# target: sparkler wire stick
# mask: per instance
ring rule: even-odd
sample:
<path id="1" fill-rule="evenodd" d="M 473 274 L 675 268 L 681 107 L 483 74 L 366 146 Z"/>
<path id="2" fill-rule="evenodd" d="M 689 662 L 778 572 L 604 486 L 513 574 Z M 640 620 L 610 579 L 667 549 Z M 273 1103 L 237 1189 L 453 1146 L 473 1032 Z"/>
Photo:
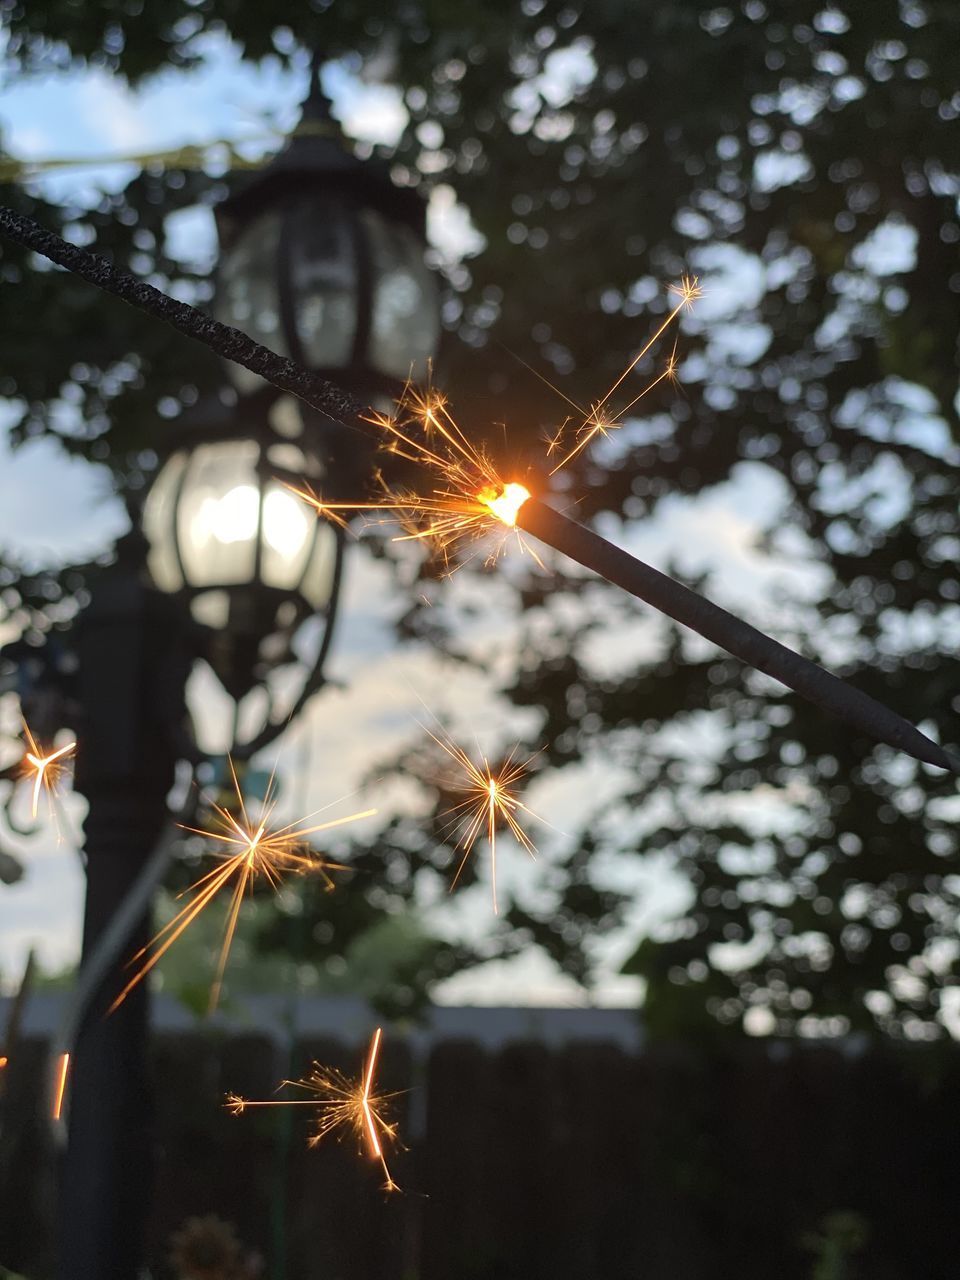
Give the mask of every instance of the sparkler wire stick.
<path id="1" fill-rule="evenodd" d="M 530 498 L 521 505 L 516 515 L 516 526 L 693 630 L 736 657 L 782 683 L 865 734 L 942 769 L 960 773 L 960 761 L 922 733 L 909 722 L 868 695 L 686 587 L 536 499 Z"/>
<path id="2" fill-rule="evenodd" d="M 243 332 L 216 320 L 193 306 L 175 299 L 86 249 L 69 243 L 31 219 L 0 205 L 0 233 L 135 307 L 164 321 L 184 335 L 202 343 L 222 357 L 241 365 L 284 391 L 294 395 L 324 415 L 348 425 L 361 426 L 359 419 L 364 407 L 349 393 L 253 340 Z"/>
<path id="3" fill-rule="evenodd" d="M 540 502 L 531 498 L 525 501 L 509 523 L 531 534 L 682 623 L 865 733 L 934 766 L 960 773 L 960 762 L 901 717 L 808 660 Z M 169 323 L 172 327 L 300 399 L 323 414 L 370 434 L 363 407 L 348 393 L 186 303 L 174 299 L 92 253 L 67 242 L 29 218 L 0 205 L 0 232 L 136 307 Z"/>

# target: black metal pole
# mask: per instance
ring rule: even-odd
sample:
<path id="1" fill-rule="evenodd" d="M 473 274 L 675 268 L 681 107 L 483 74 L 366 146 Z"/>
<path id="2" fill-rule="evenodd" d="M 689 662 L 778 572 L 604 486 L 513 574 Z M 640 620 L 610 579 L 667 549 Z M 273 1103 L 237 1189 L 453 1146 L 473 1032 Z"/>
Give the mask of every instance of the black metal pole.
<path id="1" fill-rule="evenodd" d="M 279 389 L 293 394 L 322 414 L 346 426 L 354 426 L 370 436 L 370 425 L 364 421 L 365 407 L 346 391 L 258 343 L 240 330 L 222 323 L 188 304 L 175 299 L 115 266 L 103 257 L 66 241 L 26 216 L 0 205 L 0 233 L 45 257 L 140 310 L 163 320 L 183 334 L 202 343 L 224 358 L 239 364 L 262 377 Z"/>
<path id="2" fill-rule="evenodd" d="M 883 742 L 939 768 L 960 773 L 960 761 L 889 708 L 738 618 L 542 502 L 532 498 L 523 503 L 517 515 L 517 526 L 686 626 L 758 670 L 769 675 L 874 740 Z"/>
<path id="3" fill-rule="evenodd" d="M 166 796 L 173 781 L 191 654 L 173 603 L 142 583 L 143 542 L 138 535 L 128 535 L 118 552 L 118 563 L 92 586 L 90 603 L 78 623 L 78 687 L 80 707 L 76 784 L 90 804 L 85 830 L 87 886 L 82 957 L 88 957 L 140 875 L 167 820 Z M 145 913 L 88 1006 L 73 1050 L 67 1084 L 68 1140 L 60 1192 L 60 1280 L 136 1280 L 140 1272 L 152 1185 L 151 1112 L 148 1067 L 148 985 L 140 984 L 111 1016 L 105 1013 L 126 977 L 126 962 L 149 938 L 149 913 Z"/>

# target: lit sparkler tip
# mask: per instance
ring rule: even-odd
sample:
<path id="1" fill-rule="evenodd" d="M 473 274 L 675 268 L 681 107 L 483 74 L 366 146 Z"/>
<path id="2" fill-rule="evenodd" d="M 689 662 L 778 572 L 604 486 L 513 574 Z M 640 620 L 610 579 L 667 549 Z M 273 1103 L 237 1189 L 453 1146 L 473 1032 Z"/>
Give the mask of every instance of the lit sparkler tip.
<path id="1" fill-rule="evenodd" d="M 509 527 L 515 527 L 520 508 L 531 496 L 530 492 L 524 485 L 514 482 L 508 482 L 498 490 L 493 488 L 486 489 L 479 494 L 479 499 L 491 512 L 496 518 Z"/>
<path id="2" fill-rule="evenodd" d="M 224 1106 L 233 1115 L 240 1115 L 245 1111 L 247 1104 L 247 1100 L 241 1096 L 233 1093 L 228 1093 L 225 1098 Z"/>

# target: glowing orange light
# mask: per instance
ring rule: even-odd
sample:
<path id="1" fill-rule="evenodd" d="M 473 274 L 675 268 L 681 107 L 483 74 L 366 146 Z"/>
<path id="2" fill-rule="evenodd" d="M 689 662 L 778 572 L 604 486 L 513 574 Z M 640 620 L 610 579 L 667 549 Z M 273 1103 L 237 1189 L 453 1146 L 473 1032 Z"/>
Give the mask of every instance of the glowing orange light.
<path id="1" fill-rule="evenodd" d="M 378 811 L 372 808 L 308 827 L 300 825 L 314 814 L 273 831 L 268 826 L 274 806 L 271 780 L 257 821 L 249 816 L 232 760 L 230 766 L 239 815 L 216 803 L 212 805 L 218 824 L 214 830 L 189 827 L 183 828 L 214 842 L 219 865 L 201 877 L 186 892 L 193 895 L 184 907 L 130 962 L 144 961 L 110 1007 L 112 1013 L 190 925 L 232 880 L 233 885 L 224 936 L 208 1005 L 211 1012 L 218 1002 L 225 969 L 244 896 L 259 876 L 276 889 L 286 872 L 320 874 L 329 890 L 334 887 L 329 872 L 348 869 L 340 864 L 328 861 L 306 844 L 306 837 L 372 816 Z"/>
<path id="2" fill-rule="evenodd" d="M 498 768 L 494 769 L 481 752 L 477 762 L 446 734 L 442 736 L 425 729 L 429 736 L 457 765 L 455 775 L 444 784 L 464 797 L 446 813 L 451 822 L 448 829 L 457 833 L 456 848 L 463 852 L 451 885 L 453 890 L 478 839 L 484 835 L 490 852 L 493 911 L 498 914 L 497 881 L 497 837 L 501 830 L 509 831 L 526 852 L 535 858 L 537 849 L 520 823 L 519 815 L 525 815 L 541 822 L 545 821 L 517 799 L 516 789 L 528 771 L 530 761 L 516 761 L 516 747 Z"/>
<path id="3" fill-rule="evenodd" d="M 362 1076 L 358 1081 L 349 1079 L 336 1069 L 323 1067 L 315 1062 L 306 1078 L 301 1080 L 283 1080 L 280 1086 L 304 1090 L 312 1096 L 301 1099 L 250 1100 L 234 1094 L 227 1094 L 226 1105 L 234 1115 L 241 1115 L 248 1107 L 309 1106 L 318 1110 L 317 1127 L 308 1142 L 314 1147 L 328 1135 L 338 1130 L 354 1133 L 370 1158 L 379 1161 L 386 1179 L 384 1189 L 388 1191 L 398 1190 L 387 1165 L 384 1150 L 385 1144 L 395 1142 L 397 1138 L 396 1125 L 388 1122 L 387 1113 L 388 1105 L 395 1094 L 378 1094 L 375 1090 L 375 1076 L 382 1040 L 382 1029 L 378 1027 L 372 1038 Z"/>
<path id="4" fill-rule="evenodd" d="M 34 819 L 38 816 L 40 795 L 44 789 L 52 800 L 55 789 L 65 770 L 67 758 L 76 750 L 76 742 L 71 742 L 57 749 L 44 754 L 24 719 L 23 727 L 28 746 L 24 754 L 21 767 L 22 776 L 33 779 L 31 798 L 31 814 Z"/>
<path id="5" fill-rule="evenodd" d="M 7 1056 L 0 1056 L 0 1070 L 5 1069 L 8 1064 L 9 1060 Z"/>
<path id="6" fill-rule="evenodd" d="M 505 485 L 501 491 L 493 491 L 489 493 L 482 493 L 479 498 L 501 522 L 509 527 L 515 527 L 518 513 L 523 504 L 531 495 L 529 490 L 524 486 L 515 482 L 510 482 Z"/>
<path id="7" fill-rule="evenodd" d="M 444 397 L 432 389 L 422 392 L 408 384 L 397 402 L 395 414 L 373 413 L 367 420 L 382 432 L 384 452 L 422 466 L 428 480 L 423 492 L 412 492 L 383 485 L 382 497 L 368 502 L 330 503 L 311 491 L 293 488 L 293 492 L 311 504 L 319 514 L 343 526 L 347 513 L 368 512 L 390 513 L 406 531 L 395 540 L 422 540 L 430 542 L 449 564 L 466 543 L 496 532 L 499 525 L 512 529 L 520 541 L 520 532 L 515 529 L 517 510 L 531 494 L 522 484 L 503 480 L 486 451 L 471 442 L 453 418 Z M 495 559 L 504 542 L 492 544 L 488 559 Z"/>
<path id="8" fill-rule="evenodd" d="M 70 1053 L 64 1053 L 60 1056 L 52 1114 L 53 1120 L 60 1120 L 61 1117 L 70 1061 Z"/>

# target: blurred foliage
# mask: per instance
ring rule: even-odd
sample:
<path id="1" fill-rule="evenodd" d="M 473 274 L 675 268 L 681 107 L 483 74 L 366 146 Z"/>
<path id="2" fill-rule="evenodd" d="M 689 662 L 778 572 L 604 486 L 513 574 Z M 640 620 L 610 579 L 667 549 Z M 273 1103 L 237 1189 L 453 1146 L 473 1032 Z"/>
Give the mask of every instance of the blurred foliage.
<path id="1" fill-rule="evenodd" d="M 820 566 L 827 584 L 815 607 L 783 596 L 760 621 L 950 743 L 960 738 L 957 351 L 960 288 L 956 64 L 960 11 L 954 0 L 798 0 L 788 6 L 642 0 L 401 0 L 387 16 L 356 0 L 258 6 L 227 0 L 2 1 L 8 70 L 22 75 L 84 63 L 115 70 L 132 82 L 200 60 L 203 36 L 227 31 L 250 59 L 291 59 L 306 46 L 400 84 L 410 118 L 393 161 L 398 182 L 452 185 L 485 240 L 481 253 L 448 269 L 444 378 L 471 430 L 507 422 L 513 447 L 536 457 L 540 430 L 559 405 L 502 347 L 520 353 L 582 404 L 613 378 L 668 304 L 661 285 L 692 268 L 719 287 L 727 270 L 753 282 L 709 328 L 693 316 L 684 339 L 683 397 L 628 432 L 603 466 L 584 455 L 569 475 L 581 516 L 644 520 L 665 495 L 698 494 L 727 480 L 745 459 L 779 476 L 787 504 L 762 549 L 786 567 L 799 560 Z M 521 594 L 529 635 L 506 697 L 541 712 L 545 764 L 560 768 L 599 755 L 633 775 L 623 801 L 591 816 L 555 878 L 549 911 L 509 910 L 499 942 L 506 951 L 535 940 L 577 977 L 588 977 L 592 942 L 621 917 L 624 903 L 596 871 L 597 853 L 667 854 L 690 881 L 694 903 L 683 917 L 641 940 L 627 968 L 647 981 L 646 1018 L 654 1035 L 737 1026 L 758 1010 L 768 1031 L 878 1029 L 919 1038 L 939 1034 L 940 991 L 957 980 L 956 783 L 859 739 L 777 687 L 661 625 L 661 651 L 612 678 L 590 663 L 585 640 L 605 612 L 581 595 L 580 621 L 550 606 L 566 583 L 532 572 Z M 6 340 L 0 392 L 18 406 L 15 440 L 54 434 L 68 451 L 108 465 L 122 484 L 142 485 L 159 425 L 219 377 L 213 360 L 164 328 L 2 245 L 0 324 Z M 163 220 L 174 210 L 219 198 L 227 184 L 199 173 L 157 168 L 91 209 L 52 206 L 31 182 L 3 191 L 4 200 L 204 304 L 210 287 L 167 254 Z M 409 900 L 419 868 L 450 861 L 440 831 L 398 819 L 361 859 L 388 868 L 366 906 L 381 911 Z M 38 585 L 8 566 L 0 590 L 20 625 L 47 626 L 58 594 L 78 587 L 49 575 Z M 908 247 L 893 267 L 873 251 L 892 234 Z M 609 595 L 624 619 L 641 615 Z"/>
<path id="2" fill-rule="evenodd" d="M 811 1280 L 849 1280 L 855 1273 L 848 1265 L 848 1261 L 861 1251 L 869 1238 L 869 1225 L 860 1214 L 848 1211 L 840 1211 L 827 1215 L 823 1220 L 821 1234 L 808 1233 L 801 1242 L 817 1258 L 811 1275 Z"/>

